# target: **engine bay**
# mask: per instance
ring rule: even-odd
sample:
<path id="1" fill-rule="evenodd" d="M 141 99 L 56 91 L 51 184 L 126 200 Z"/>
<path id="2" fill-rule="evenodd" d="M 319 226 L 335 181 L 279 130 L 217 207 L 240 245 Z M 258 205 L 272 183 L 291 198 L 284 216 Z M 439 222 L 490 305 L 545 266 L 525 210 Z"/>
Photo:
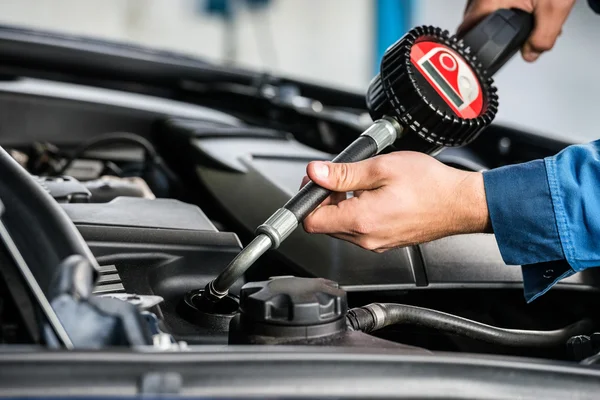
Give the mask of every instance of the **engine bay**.
<path id="1" fill-rule="evenodd" d="M 597 352 L 593 339 L 600 283 L 593 269 L 567 279 L 533 303 L 525 304 L 520 267 L 504 265 L 493 235 L 462 235 L 378 254 L 323 235 L 308 235 L 299 227 L 283 244 L 260 259 L 232 289 L 230 299 L 214 309 L 199 301 L 199 293 L 235 256 L 252 237 L 254 228 L 297 191 L 309 160 L 329 160 L 359 127 L 369 123 L 358 110 L 340 109 L 336 122 L 318 116 L 285 118 L 256 111 L 242 113 L 144 94 L 39 79 L 11 78 L 0 82 L 0 101 L 5 119 L 1 145 L 59 205 L 84 239 L 98 265 L 94 271 L 93 296 L 115 299 L 133 304 L 151 328 L 154 345 L 169 348 L 196 345 L 253 344 L 288 344 L 392 348 L 406 353 L 453 352 L 513 355 L 579 361 Z M 542 155 L 559 145 L 535 140 L 525 133 L 494 125 L 484 132 L 486 137 L 466 148 L 448 150 L 437 156 L 441 161 L 460 168 L 479 170 Z M 2 290 L 1 337 L 3 343 L 41 343 L 44 339 L 30 333 L 18 293 Z M 297 94 L 296 104 L 306 99 Z M 512 143 L 510 152 L 501 146 Z M 10 286 L 5 275 L 2 286 Z"/>

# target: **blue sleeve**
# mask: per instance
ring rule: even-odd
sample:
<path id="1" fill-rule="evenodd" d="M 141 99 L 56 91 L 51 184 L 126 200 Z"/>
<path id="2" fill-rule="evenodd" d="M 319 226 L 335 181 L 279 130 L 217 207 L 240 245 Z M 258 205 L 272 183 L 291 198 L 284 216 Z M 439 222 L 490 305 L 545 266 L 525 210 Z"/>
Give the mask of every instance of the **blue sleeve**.
<path id="1" fill-rule="evenodd" d="M 527 163 L 498 168 L 484 173 L 484 182 L 490 218 L 503 259 L 509 265 L 522 265 L 526 300 L 532 301 L 550 289 L 556 282 L 586 268 L 600 266 L 600 140 L 589 144 L 570 146 L 555 156 Z"/>

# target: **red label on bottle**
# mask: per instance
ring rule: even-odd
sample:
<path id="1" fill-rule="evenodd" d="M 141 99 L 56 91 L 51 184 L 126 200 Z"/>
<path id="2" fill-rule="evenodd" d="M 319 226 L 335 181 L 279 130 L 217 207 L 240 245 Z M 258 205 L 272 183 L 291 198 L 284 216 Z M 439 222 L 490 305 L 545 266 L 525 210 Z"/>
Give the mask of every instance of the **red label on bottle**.
<path id="1" fill-rule="evenodd" d="M 411 62 L 454 112 L 460 117 L 466 119 L 477 118 L 483 109 L 483 93 L 478 79 L 473 70 L 458 53 L 442 44 L 430 41 L 424 41 L 415 44 L 411 50 Z"/>

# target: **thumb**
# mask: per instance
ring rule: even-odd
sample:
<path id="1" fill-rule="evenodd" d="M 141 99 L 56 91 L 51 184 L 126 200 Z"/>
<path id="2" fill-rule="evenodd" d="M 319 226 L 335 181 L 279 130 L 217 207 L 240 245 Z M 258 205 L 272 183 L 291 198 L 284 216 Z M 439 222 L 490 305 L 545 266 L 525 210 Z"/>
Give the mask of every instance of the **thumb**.
<path id="1" fill-rule="evenodd" d="M 475 1 L 469 1 L 465 10 L 463 20 L 461 24 L 457 29 L 457 34 L 461 35 L 466 33 L 486 16 L 501 7 L 497 4 L 497 1 L 481 0 L 477 0 Z"/>
<path id="2" fill-rule="evenodd" d="M 359 190 L 368 190 L 377 188 L 381 186 L 381 173 L 380 162 L 375 158 L 354 163 L 310 162 L 307 167 L 307 173 L 310 179 L 320 186 L 333 191 L 340 192 L 345 192 Z"/>

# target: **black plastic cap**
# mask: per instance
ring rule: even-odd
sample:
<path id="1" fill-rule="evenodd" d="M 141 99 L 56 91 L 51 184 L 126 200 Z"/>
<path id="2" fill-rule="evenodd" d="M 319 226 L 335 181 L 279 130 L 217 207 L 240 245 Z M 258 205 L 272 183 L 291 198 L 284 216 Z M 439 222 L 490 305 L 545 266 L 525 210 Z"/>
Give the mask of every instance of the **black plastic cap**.
<path id="1" fill-rule="evenodd" d="M 594 350 L 591 338 L 585 335 L 579 335 L 569 338 L 566 344 L 568 354 L 569 354 L 572 360 L 576 361 L 580 361 L 594 354 Z"/>
<path id="2" fill-rule="evenodd" d="M 476 138 L 479 133 L 493 121 L 498 107 L 498 99 L 493 82 L 482 69 L 476 58 L 469 54 L 469 50 L 454 36 L 443 30 L 429 26 L 422 26 L 413 29 L 388 49 L 382 59 L 380 73 L 372 80 L 366 96 L 367 106 L 374 121 L 385 116 L 396 118 L 406 129 L 405 136 L 397 146 L 403 150 L 432 151 L 443 146 L 452 147 L 466 145 Z M 425 41 L 437 43 L 459 55 L 477 79 L 482 97 L 482 106 L 478 114 L 470 118 L 461 117 L 449 107 L 411 62 L 411 51 L 414 45 Z"/>
<path id="3" fill-rule="evenodd" d="M 345 317 L 347 310 L 347 301 L 345 292 L 335 282 L 320 278 L 276 277 L 268 281 L 248 283 L 241 288 L 240 305 L 241 312 L 245 319 L 261 323 L 290 326 L 303 326 L 325 324 Z"/>

